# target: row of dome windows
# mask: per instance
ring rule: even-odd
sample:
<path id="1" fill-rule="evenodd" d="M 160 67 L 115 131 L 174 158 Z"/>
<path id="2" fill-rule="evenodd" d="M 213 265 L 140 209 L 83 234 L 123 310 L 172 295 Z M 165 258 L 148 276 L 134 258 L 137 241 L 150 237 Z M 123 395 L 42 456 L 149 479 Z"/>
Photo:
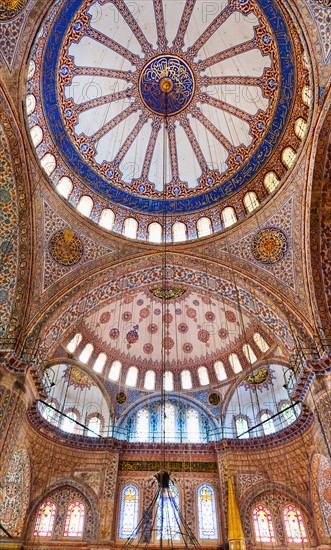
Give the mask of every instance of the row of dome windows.
<path id="1" fill-rule="evenodd" d="M 119 360 L 114 360 L 111 365 L 108 374 L 108 379 L 118 383 L 122 368 L 122 364 Z M 136 387 L 139 373 L 137 366 L 131 366 L 128 370 L 126 376 L 125 384 L 130 387 Z M 97 374 L 102 374 L 106 364 L 107 358 L 106 353 L 100 352 L 93 365 L 93 369 Z M 88 364 L 91 358 L 94 348 L 93 344 L 87 343 L 81 352 L 78 358 L 81 363 Z M 156 377 L 156 373 L 152 370 L 148 370 L 145 375 L 144 384 L 144 389 L 153 391 L 155 389 Z M 219 382 L 227 380 L 227 374 L 223 361 L 215 361 L 214 366 L 216 376 Z M 185 369 L 181 373 L 181 383 L 182 389 L 188 390 L 193 388 L 191 371 Z M 229 364 L 236 375 L 243 370 L 240 360 L 236 353 L 231 353 L 228 357 Z M 260 333 L 255 332 L 253 336 L 253 340 L 262 353 L 268 352 L 269 347 L 267 343 Z M 200 385 L 203 386 L 210 384 L 208 369 L 204 366 L 200 366 L 197 370 Z M 166 371 L 164 374 L 164 387 L 166 391 L 174 391 L 174 380 L 172 371 Z M 252 364 L 258 359 L 249 343 L 243 345 L 243 352 L 248 362 Z M 73 354 L 82 340 L 82 333 L 77 333 L 67 345 L 67 350 Z"/>
<path id="2" fill-rule="evenodd" d="M 172 227 L 172 242 L 181 242 L 188 239 L 186 223 L 176 221 Z M 148 241 L 154 243 L 162 243 L 163 235 L 163 229 L 160 223 L 152 222 L 148 227 Z M 76 206 L 77 210 L 86 217 L 90 217 L 94 204 L 92 198 L 87 195 L 82 195 Z M 137 239 L 138 223 L 135 218 L 130 217 L 125 219 L 122 232 L 124 236 L 133 239 Z M 110 209 L 103 209 L 98 222 L 100 226 L 108 230 L 112 230 L 115 222 L 115 213 Z M 197 237 L 207 236 L 213 233 L 212 221 L 207 217 L 201 217 L 197 222 Z M 243 199 L 245 210 L 249 214 L 260 206 L 260 202 L 255 192 L 251 191 L 246 193 Z M 235 224 L 238 220 L 234 207 L 225 207 L 221 213 L 222 223 L 225 228 Z M 63 197 L 68 199 L 73 189 L 73 183 L 69 177 L 63 176 L 57 184 L 57 190 Z M 51 175 L 56 170 L 56 159 L 51 153 L 47 153 L 41 158 L 40 163 L 47 175 Z M 264 176 L 264 185 L 269 194 L 273 193 L 281 181 L 273 170 Z M 297 154 L 293 148 L 289 146 L 282 151 L 281 159 L 287 169 L 291 168 L 296 158 Z M 307 122 L 300 116 L 295 122 L 294 127 L 295 133 L 300 140 L 304 140 L 307 130 Z M 30 132 L 34 146 L 38 148 L 43 138 L 43 132 L 39 125 L 35 125 Z M 303 87 L 302 98 L 305 105 L 310 106 L 312 99 L 312 91 L 310 87 Z M 33 94 L 29 94 L 26 99 L 27 105 L 27 113 L 31 114 L 35 109 L 36 101 Z"/>

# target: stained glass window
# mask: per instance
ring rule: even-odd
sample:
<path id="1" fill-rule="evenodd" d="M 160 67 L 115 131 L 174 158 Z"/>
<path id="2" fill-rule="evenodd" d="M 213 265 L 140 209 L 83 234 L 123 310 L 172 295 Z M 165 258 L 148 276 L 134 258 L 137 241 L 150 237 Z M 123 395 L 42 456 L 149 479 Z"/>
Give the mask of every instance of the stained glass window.
<path id="1" fill-rule="evenodd" d="M 259 505 L 253 511 L 253 519 L 256 541 L 257 542 L 270 542 L 275 543 L 275 538 L 271 515 L 269 511 L 265 506 Z"/>
<path id="2" fill-rule="evenodd" d="M 301 512 L 298 509 L 291 505 L 288 505 L 283 512 L 284 521 L 287 535 L 289 543 L 306 543 L 308 542 Z"/>
<path id="3" fill-rule="evenodd" d="M 54 524 L 56 511 L 56 505 L 51 501 L 47 501 L 42 504 L 39 509 L 34 532 L 34 536 L 47 537 L 51 537 L 53 533 Z"/>
<path id="4" fill-rule="evenodd" d="M 289 402 L 281 404 L 281 408 L 282 412 L 287 424 L 291 424 L 292 423 L 296 420 L 296 416 L 293 408 L 289 408 L 291 404 L 290 402 Z"/>
<path id="5" fill-rule="evenodd" d="M 145 442 L 148 441 L 149 431 L 149 411 L 145 408 L 138 411 L 136 419 L 136 434 L 137 440 L 141 442 Z"/>
<path id="6" fill-rule="evenodd" d="M 210 540 L 218 540 L 218 532 L 216 515 L 215 498 L 214 491 L 212 487 L 204 484 L 198 488 L 198 513 L 199 535 L 199 539 Z"/>
<path id="7" fill-rule="evenodd" d="M 238 437 L 245 438 L 249 438 L 248 428 L 248 424 L 246 419 L 242 417 L 238 418 L 237 418 L 235 422 L 236 426 L 236 430 Z"/>
<path id="8" fill-rule="evenodd" d="M 158 500 L 156 519 L 156 528 L 157 534 L 156 536 L 157 540 L 167 540 L 178 541 L 180 540 L 179 521 L 179 516 L 178 511 L 180 506 L 178 489 L 171 483 L 168 490 L 164 489 Z"/>
<path id="9" fill-rule="evenodd" d="M 126 539 L 130 537 L 134 532 L 137 527 L 138 521 L 138 517 L 139 495 L 138 489 L 135 485 L 131 484 L 125 486 L 122 491 L 121 500 L 120 512 L 119 531 L 119 538 Z"/>
<path id="10" fill-rule="evenodd" d="M 260 334 L 261 333 L 256 332 L 255 334 L 254 332 L 253 338 L 256 344 L 263 353 L 265 353 L 267 350 L 268 352 L 269 347 L 265 340 Z"/>
<path id="11" fill-rule="evenodd" d="M 263 430 L 265 435 L 269 435 L 273 433 L 275 433 L 275 427 L 272 418 L 270 418 L 270 414 L 266 413 L 263 413 L 260 418 L 262 423 L 263 423 Z"/>
<path id="12" fill-rule="evenodd" d="M 175 409 L 174 405 L 170 403 L 166 403 L 164 410 L 164 425 L 165 437 L 166 441 L 170 442 L 175 440 Z"/>
<path id="13" fill-rule="evenodd" d="M 195 409 L 191 408 L 190 407 L 187 411 L 186 415 L 187 427 L 187 436 L 189 441 L 193 443 L 197 443 L 200 442 L 200 418 L 199 414 Z"/>
<path id="14" fill-rule="evenodd" d="M 79 501 L 76 501 L 69 505 L 67 513 L 63 535 L 66 537 L 82 537 L 83 533 L 85 512 L 85 508 L 84 504 Z"/>

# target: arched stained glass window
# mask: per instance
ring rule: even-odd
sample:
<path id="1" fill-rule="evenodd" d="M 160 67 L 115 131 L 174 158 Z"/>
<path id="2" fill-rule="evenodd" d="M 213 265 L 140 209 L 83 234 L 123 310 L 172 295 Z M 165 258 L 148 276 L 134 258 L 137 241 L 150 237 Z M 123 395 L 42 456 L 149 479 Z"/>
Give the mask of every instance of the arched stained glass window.
<path id="1" fill-rule="evenodd" d="M 80 199 L 77 206 L 77 210 L 82 214 L 87 217 L 89 217 L 91 213 L 93 206 L 93 202 L 90 196 L 85 195 L 80 198 Z"/>
<path id="2" fill-rule="evenodd" d="M 209 377 L 207 368 L 204 366 L 202 366 L 198 368 L 198 374 L 200 385 L 204 386 L 209 384 Z"/>
<path id="3" fill-rule="evenodd" d="M 174 405 L 170 403 L 166 403 L 164 409 L 164 427 L 165 437 L 166 441 L 170 442 L 175 441 L 175 407 Z"/>
<path id="4" fill-rule="evenodd" d="M 260 419 L 263 424 L 263 430 L 265 435 L 269 435 L 273 433 L 275 433 L 275 427 L 272 418 L 270 418 L 270 414 L 266 413 L 262 414 Z"/>
<path id="5" fill-rule="evenodd" d="M 197 222 L 197 232 L 199 237 L 201 237 L 209 235 L 212 233 L 212 226 L 210 218 L 206 217 L 201 217 Z"/>
<path id="6" fill-rule="evenodd" d="M 93 366 L 93 370 L 98 373 L 102 373 L 107 358 L 106 354 L 102 352 L 101 354 L 100 352 Z"/>
<path id="7" fill-rule="evenodd" d="M 237 354 L 233 353 L 229 355 L 229 361 L 232 368 L 235 374 L 236 374 L 242 371 L 242 367 Z"/>
<path id="8" fill-rule="evenodd" d="M 227 376 L 224 365 L 222 361 L 217 361 L 214 363 L 214 367 L 217 378 L 220 381 L 222 381 L 227 379 Z"/>
<path id="9" fill-rule="evenodd" d="M 281 408 L 284 418 L 285 419 L 287 424 L 291 424 L 292 423 L 296 420 L 296 416 L 294 408 L 289 408 L 291 405 L 290 401 L 286 403 L 282 403 Z"/>
<path id="10" fill-rule="evenodd" d="M 133 218 L 127 218 L 124 223 L 123 235 L 129 238 L 135 239 L 137 235 L 138 226 L 138 222 Z"/>
<path id="11" fill-rule="evenodd" d="M 149 411 L 145 408 L 143 409 L 142 409 L 137 412 L 136 421 L 136 437 L 139 442 L 144 442 L 148 441 L 149 433 Z"/>
<path id="12" fill-rule="evenodd" d="M 58 184 L 57 185 L 57 190 L 63 197 L 68 198 L 73 188 L 73 184 L 70 178 L 69 178 L 65 176 L 60 179 Z"/>
<path id="13" fill-rule="evenodd" d="M 68 433 L 73 433 L 75 428 L 75 422 L 73 421 L 77 421 L 77 414 L 72 411 L 68 411 L 70 412 L 65 412 L 66 416 L 62 418 L 64 419 L 63 420 L 61 428 L 62 430 Z"/>
<path id="14" fill-rule="evenodd" d="M 260 505 L 253 509 L 253 521 L 255 533 L 256 542 L 260 542 L 275 543 L 275 538 L 271 515 L 269 511 L 266 507 Z"/>
<path id="15" fill-rule="evenodd" d="M 47 153 L 41 160 L 40 163 L 47 175 L 51 175 L 54 170 L 55 170 L 56 166 L 56 162 L 55 158 L 51 153 Z"/>
<path id="16" fill-rule="evenodd" d="M 101 214 L 99 221 L 99 225 L 104 228 L 110 230 L 112 229 L 114 222 L 115 217 L 114 212 L 110 209 L 104 209 Z"/>
<path id="17" fill-rule="evenodd" d="M 236 428 L 237 436 L 243 438 L 249 438 L 248 428 L 248 424 L 246 418 L 242 417 L 238 417 L 235 422 Z"/>
<path id="18" fill-rule="evenodd" d="M 222 214 L 221 214 L 224 226 L 224 227 L 228 227 L 236 223 L 237 221 L 237 217 L 235 211 L 232 207 L 225 207 L 227 208 L 223 209 Z"/>
<path id="19" fill-rule="evenodd" d="M 186 239 L 186 225 L 182 222 L 175 222 L 172 227 L 172 230 L 173 242 L 178 242 L 185 241 Z"/>
<path id="20" fill-rule="evenodd" d="M 165 371 L 164 376 L 164 389 L 167 391 L 173 391 L 174 387 L 173 378 L 173 373 L 170 371 Z"/>
<path id="21" fill-rule="evenodd" d="M 67 349 L 70 353 L 74 353 L 80 343 L 82 339 L 82 335 L 81 333 L 77 333 L 71 340 L 67 345 Z"/>
<path id="22" fill-rule="evenodd" d="M 307 543 L 308 541 L 301 512 L 298 509 L 291 505 L 288 505 L 283 511 L 284 522 L 289 543 Z"/>
<path id="23" fill-rule="evenodd" d="M 138 374 L 138 370 L 137 367 L 133 366 L 131 366 L 128 370 L 126 378 L 126 385 L 131 387 L 135 387 L 137 383 Z"/>
<path id="24" fill-rule="evenodd" d="M 276 189 L 279 184 L 279 180 L 275 172 L 271 171 L 267 173 L 264 178 L 264 185 L 268 192 L 271 193 Z"/>
<path id="25" fill-rule="evenodd" d="M 199 538 L 203 540 L 218 540 L 218 532 L 216 515 L 215 498 L 214 492 L 213 488 L 209 485 L 203 484 L 198 489 L 198 514 L 199 534 Z"/>
<path id="26" fill-rule="evenodd" d="M 148 238 L 149 242 L 157 243 L 161 243 L 162 241 L 162 227 L 159 223 L 155 222 L 152 222 L 148 227 Z"/>
<path id="27" fill-rule="evenodd" d="M 56 512 L 56 508 L 55 504 L 51 501 L 47 501 L 42 504 L 39 509 L 34 532 L 34 536 L 47 537 L 51 537 L 53 533 L 55 517 Z"/>
<path id="28" fill-rule="evenodd" d="M 286 147 L 282 152 L 281 159 L 284 165 L 289 169 L 293 165 L 297 155 L 293 148 L 289 146 L 290 147 Z"/>
<path id="29" fill-rule="evenodd" d="M 254 363 L 257 359 L 257 358 L 250 345 L 248 344 L 244 344 L 243 347 L 243 352 L 247 360 L 250 364 Z"/>
<path id="30" fill-rule="evenodd" d="M 250 192 L 246 193 L 243 199 L 244 205 L 245 207 L 247 212 L 250 213 L 254 211 L 255 209 L 259 207 L 260 203 L 255 192 Z"/>
<path id="31" fill-rule="evenodd" d="M 121 371 L 122 365 L 120 361 L 115 360 L 112 364 L 108 375 L 108 378 L 113 381 L 117 382 L 119 379 L 119 378 Z"/>
<path id="32" fill-rule="evenodd" d="M 260 333 L 256 332 L 253 336 L 254 341 L 261 351 L 264 353 L 268 351 L 269 347 L 267 343 Z"/>
<path id="33" fill-rule="evenodd" d="M 182 389 L 191 389 L 192 387 L 192 381 L 191 372 L 188 370 L 183 370 L 181 373 L 181 381 Z"/>
<path id="34" fill-rule="evenodd" d="M 161 495 L 159 496 L 158 501 L 156 517 L 156 530 L 157 532 L 156 536 L 157 540 L 169 540 L 178 541 L 180 540 L 179 521 L 178 512 L 180 505 L 178 488 L 171 484 L 170 483 L 169 489 L 164 489 Z M 176 503 L 174 507 L 173 501 Z M 172 502 L 170 499 L 171 496 Z"/>
<path id="35" fill-rule="evenodd" d="M 79 357 L 79 359 L 82 363 L 86 364 L 88 363 L 93 352 L 94 348 L 93 344 L 89 343 L 87 344 L 86 344 Z"/>
<path id="36" fill-rule="evenodd" d="M 69 505 L 66 518 L 64 529 L 63 536 L 68 537 L 82 537 L 83 533 L 85 512 L 85 507 L 83 503 L 79 501 L 76 501 Z"/>
<path id="37" fill-rule="evenodd" d="M 295 122 L 294 127 L 295 133 L 299 139 L 303 140 L 307 132 L 307 123 L 303 118 L 299 117 Z"/>
<path id="38" fill-rule="evenodd" d="M 198 412 L 194 409 L 190 407 L 187 411 L 186 415 L 187 429 L 187 436 L 189 441 L 193 443 L 196 443 L 200 442 L 200 416 Z"/>
<path id="39" fill-rule="evenodd" d="M 145 389 L 148 390 L 154 390 L 155 388 L 155 371 L 151 370 L 148 370 L 145 375 L 144 386 Z"/>
<path id="40" fill-rule="evenodd" d="M 119 531 L 118 535 L 120 539 L 126 539 L 131 537 L 137 527 L 138 521 L 139 493 L 138 489 L 135 485 L 131 484 L 125 486 L 122 491 L 121 497 L 120 512 Z"/>
<path id="41" fill-rule="evenodd" d="M 87 434 L 89 437 L 96 437 L 100 434 L 101 428 L 101 421 L 99 417 L 97 416 L 93 416 L 93 417 L 89 419 L 88 426 L 87 425 L 88 429 Z"/>

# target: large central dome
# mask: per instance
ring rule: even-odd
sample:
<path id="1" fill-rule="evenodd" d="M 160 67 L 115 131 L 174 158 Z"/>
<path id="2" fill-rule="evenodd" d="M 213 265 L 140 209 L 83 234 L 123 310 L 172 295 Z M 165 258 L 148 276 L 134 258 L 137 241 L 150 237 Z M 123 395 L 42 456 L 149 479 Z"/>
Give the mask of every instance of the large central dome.
<path id="1" fill-rule="evenodd" d="M 240 202 L 233 195 L 257 189 L 257 196 L 263 199 L 263 178 L 270 170 L 278 182 L 286 168 L 280 162 L 281 149 L 272 162 L 277 147 L 289 145 L 288 124 L 295 96 L 295 52 L 288 31 L 284 16 L 275 2 L 258 0 L 219 0 L 210 5 L 200 0 L 183 2 L 164 1 L 127 3 L 123 0 L 72 0 L 57 3 L 44 28 L 33 57 L 34 67 L 41 67 L 41 75 L 37 70 L 29 81 L 29 97 L 40 94 L 42 100 L 29 119 L 34 144 L 38 146 L 35 127 L 41 128 L 42 144 L 37 151 L 41 158 L 47 149 L 57 159 L 56 167 L 48 170 L 55 184 L 63 177 L 70 179 L 75 190 L 70 201 L 73 205 L 83 190 L 94 200 L 95 212 L 91 217 L 96 220 L 103 206 L 130 209 L 140 225 L 139 232 L 141 239 L 147 225 L 166 214 L 187 223 L 188 232 L 198 212 L 209 216 L 214 230 L 220 228 L 218 208 L 221 203 L 236 208 Z M 124 215 L 121 211 L 113 224 L 116 231 Z M 258 173 L 261 181 L 251 183 Z"/>

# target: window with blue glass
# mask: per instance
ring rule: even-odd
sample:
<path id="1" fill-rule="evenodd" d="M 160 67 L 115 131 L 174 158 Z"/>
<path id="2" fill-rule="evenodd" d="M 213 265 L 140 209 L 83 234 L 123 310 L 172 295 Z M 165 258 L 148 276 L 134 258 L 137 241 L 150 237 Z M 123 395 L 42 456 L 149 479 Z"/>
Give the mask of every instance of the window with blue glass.
<path id="1" fill-rule="evenodd" d="M 214 489 L 210 485 L 204 484 L 198 488 L 198 518 L 199 534 L 199 538 L 203 540 L 218 540 L 218 531 L 216 513 L 215 496 Z"/>
<path id="2" fill-rule="evenodd" d="M 122 491 L 121 498 L 120 510 L 119 533 L 118 535 L 120 539 L 126 539 L 134 535 L 136 529 L 138 524 L 139 495 L 138 489 L 134 484 L 129 484 L 124 487 Z"/>
<path id="3" fill-rule="evenodd" d="M 180 541 L 179 516 L 179 509 L 180 503 L 178 490 L 176 486 L 170 483 L 169 489 L 164 489 L 158 498 L 156 517 L 156 536 L 157 540 Z"/>

